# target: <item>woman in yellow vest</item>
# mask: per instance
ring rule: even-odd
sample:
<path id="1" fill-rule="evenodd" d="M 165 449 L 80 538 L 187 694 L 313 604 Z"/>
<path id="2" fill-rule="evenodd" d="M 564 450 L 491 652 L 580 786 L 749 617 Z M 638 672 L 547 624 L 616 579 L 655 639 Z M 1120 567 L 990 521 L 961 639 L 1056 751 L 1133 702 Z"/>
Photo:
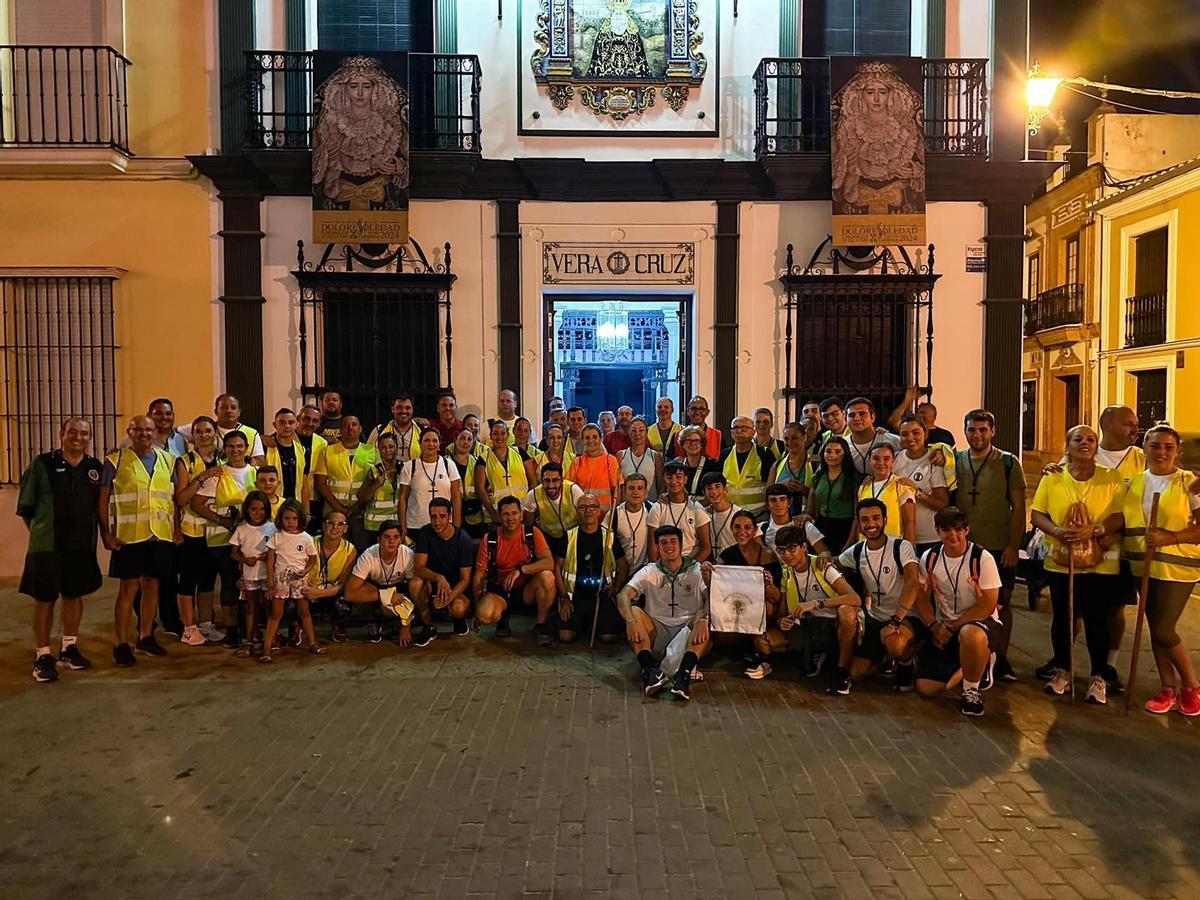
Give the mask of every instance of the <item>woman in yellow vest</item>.
<path id="1" fill-rule="evenodd" d="M 480 456 L 475 472 L 476 492 L 491 522 L 499 522 L 499 517 L 496 505 L 503 497 L 512 496 L 522 501 L 529 490 L 528 475 L 519 451 L 508 443 L 508 427 L 502 420 L 495 420 L 490 429 L 491 443 Z"/>
<path id="2" fill-rule="evenodd" d="M 568 473 L 575 458 L 575 454 L 568 443 L 565 429 L 560 425 L 552 423 L 546 426 L 544 436 L 547 446 L 537 463 L 535 483 L 540 482 L 544 465 L 549 462 L 554 462 L 561 466 L 564 473 Z"/>
<path id="3" fill-rule="evenodd" d="M 510 442 L 519 452 L 526 470 L 528 484 L 535 485 L 538 480 L 538 464 L 544 452 L 531 443 L 532 433 L 532 424 L 530 420 L 522 415 L 515 419 Z"/>
<path id="4" fill-rule="evenodd" d="M 785 426 L 783 434 L 784 453 L 772 470 L 768 479 L 768 487 L 777 484 L 785 485 L 791 494 L 791 512 L 793 516 L 799 516 L 804 512 L 810 483 L 812 479 L 812 466 L 808 458 L 807 437 L 804 429 L 798 422 L 791 422 Z"/>
<path id="5" fill-rule="evenodd" d="M 568 474 L 568 479 L 599 500 L 604 520 L 608 519 L 612 510 L 623 501 L 623 478 L 617 458 L 607 452 L 603 445 L 603 436 L 598 425 L 590 424 L 583 428 L 584 453 L 574 459 Z"/>
<path id="6" fill-rule="evenodd" d="M 656 404 L 656 421 L 648 430 L 648 438 L 649 446 L 663 455 L 664 461 L 671 459 L 675 456 L 676 439 L 683 426 L 673 420 L 674 405 L 672 400 L 664 397 L 659 399 Z"/>
<path id="7" fill-rule="evenodd" d="M 872 498 L 883 502 L 887 508 L 885 533 L 902 538 L 915 546 L 916 538 L 916 492 L 892 472 L 895 452 L 890 444 L 878 444 L 871 451 L 869 461 L 871 475 L 864 479 L 857 495 L 858 500 Z M 850 539 L 847 546 L 858 541 L 857 517 L 852 526 Z"/>
<path id="8" fill-rule="evenodd" d="M 1104 705 L 1109 685 L 1116 682 L 1116 673 L 1106 661 L 1111 643 L 1110 624 L 1113 606 L 1122 603 L 1117 533 L 1107 534 L 1104 523 L 1119 510 L 1124 493 L 1124 482 L 1119 474 L 1095 463 L 1099 439 L 1092 427 L 1082 424 L 1069 430 L 1066 437 L 1066 467 L 1041 478 L 1031 505 L 1031 523 L 1045 534 L 1048 552 L 1044 562 L 1052 603 L 1051 638 L 1054 654 L 1046 692 L 1061 696 L 1070 689 L 1070 657 L 1075 625 L 1068 611 L 1068 567 L 1062 559 L 1072 544 L 1093 540 L 1100 542 L 1105 553 L 1097 566 L 1075 572 L 1074 620 L 1083 620 L 1091 668 L 1091 681 L 1087 694 L 1087 701 Z M 1086 510 L 1086 524 L 1077 513 Z"/>
<path id="9" fill-rule="evenodd" d="M 226 634 L 214 626 L 213 617 L 217 572 L 215 560 L 209 551 L 205 537 L 206 520 L 191 509 L 192 498 L 206 485 L 214 486 L 221 471 L 221 461 L 218 452 L 216 422 L 208 416 L 200 416 L 193 421 L 191 431 L 192 449 L 175 460 L 175 493 L 183 539 L 178 556 L 179 583 L 178 598 L 180 613 L 184 626 L 181 642 L 190 646 L 221 642 Z"/>
<path id="10" fill-rule="evenodd" d="M 332 625 L 332 641 L 340 644 L 347 640 L 344 624 L 344 615 L 339 603 L 346 583 L 352 571 L 357 552 L 352 543 L 347 539 L 348 521 L 344 514 L 334 511 L 323 520 L 321 540 L 317 542 L 318 566 L 310 575 L 310 584 L 302 589 L 305 598 L 311 602 L 318 602 L 327 607 L 327 613 Z"/>
<path id="11" fill-rule="evenodd" d="M 1147 432 L 1143 442 L 1148 468 L 1129 479 L 1120 510 L 1124 529 L 1123 551 L 1135 577 L 1142 578 L 1147 543 L 1153 549 L 1146 609 L 1152 647 L 1162 686 L 1160 693 L 1145 703 L 1146 711 L 1162 715 L 1177 707 L 1186 716 L 1200 716 L 1200 687 L 1190 655 L 1177 632 L 1177 623 L 1200 575 L 1200 497 L 1188 490 L 1192 475 L 1177 467 L 1182 444 L 1179 433 L 1167 425 L 1157 425 Z M 1154 494 L 1160 495 L 1157 516 L 1152 529 L 1148 524 Z"/>
<path id="12" fill-rule="evenodd" d="M 401 490 L 400 482 L 399 441 L 393 432 L 383 432 L 376 440 L 375 449 L 378 459 L 357 491 L 357 502 L 363 505 L 363 519 L 364 541 L 368 547 L 378 543 L 378 531 L 384 522 L 401 520 L 399 501 Z"/>
<path id="13" fill-rule="evenodd" d="M 480 539 L 486 531 L 482 503 L 476 490 L 476 470 L 478 459 L 472 451 L 475 443 L 474 435 L 465 428 L 459 431 L 454 440 L 447 456 L 458 470 L 462 487 L 462 505 L 463 527 L 472 538 Z"/>
<path id="14" fill-rule="evenodd" d="M 343 416 L 341 422 L 342 436 L 340 441 L 329 446 L 325 455 L 325 473 L 313 475 L 318 494 L 325 500 L 324 515 L 336 510 L 346 515 L 350 525 L 351 539 L 360 552 L 370 546 L 363 529 L 361 515 L 365 502 L 358 500 L 358 491 L 367 479 L 378 460 L 377 450 L 361 441 L 362 425 L 356 416 Z"/>

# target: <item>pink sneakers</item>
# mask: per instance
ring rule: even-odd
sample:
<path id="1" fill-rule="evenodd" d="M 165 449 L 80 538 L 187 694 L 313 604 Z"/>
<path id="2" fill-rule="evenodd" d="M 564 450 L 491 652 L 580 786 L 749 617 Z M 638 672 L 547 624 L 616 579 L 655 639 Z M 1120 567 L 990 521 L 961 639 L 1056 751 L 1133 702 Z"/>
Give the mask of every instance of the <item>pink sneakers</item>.
<path id="1" fill-rule="evenodd" d="M 1179 711 L 1185 716 L 1194 717 L 1200 715 L 1200 687 L 1195 688 L 1182 688 L 1178 704 Z"/>
<path id="2" fill-rule="evenodd" d="M 1154 714 L 1166 714 L 1177 706 L 1177 697 L 1173 688 L 1165 687 L 1156 696 L 1146 701 L 1144 708 L 1148 712 Z"/>

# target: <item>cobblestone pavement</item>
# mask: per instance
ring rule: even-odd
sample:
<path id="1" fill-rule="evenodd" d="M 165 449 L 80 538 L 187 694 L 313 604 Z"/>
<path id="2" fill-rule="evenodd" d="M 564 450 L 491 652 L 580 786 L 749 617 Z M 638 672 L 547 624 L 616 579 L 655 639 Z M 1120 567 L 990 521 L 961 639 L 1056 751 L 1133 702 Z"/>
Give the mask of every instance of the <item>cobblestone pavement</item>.
<path id="1" fill-rule="evenodd" d="M 961 718 L 952 701 L 925 702 L 875 681 L 846 698 L 826 697 L 786 664 L 763 683 L 735 675 L 736 656 L 714 657 L 690 704 L 641 698 L 631 655 L 622 647 L 536 649 L 523 619 L 513 640 L 441 639 L 424 651 L 358 643 L 333 647 L 320 659 L 287 652 L 271 667 L 234 659 L 225 650 L 171 645 L 169 661 L 141 657 L 135 670 L 116 670 L 109 660 L 111 585 L 88 607 L 83 646 L 97 666 L 42 686 L 29 678 L 28 603 L 9 582 L 0 585 L 0 893 L 5 897 L 395 897 L 528 896 L 717 897 L 1128 897 L 1200 895 L 1200 797 L 1193 774 L 1200 738 L 1200 720 L 1122 713 L 1119 700 L 1102 709 L 1045 698 L 1030 673 L 1048 654 L 1048 614 L 1019 611 L 1013 660 L 1024 681 L 989 691 L 983 720 Z M 1184 633 L 1200 646 L 1200 612 L 1192 607 Z M 1147 652 L 1139 697 L 1154 684 Z"/>

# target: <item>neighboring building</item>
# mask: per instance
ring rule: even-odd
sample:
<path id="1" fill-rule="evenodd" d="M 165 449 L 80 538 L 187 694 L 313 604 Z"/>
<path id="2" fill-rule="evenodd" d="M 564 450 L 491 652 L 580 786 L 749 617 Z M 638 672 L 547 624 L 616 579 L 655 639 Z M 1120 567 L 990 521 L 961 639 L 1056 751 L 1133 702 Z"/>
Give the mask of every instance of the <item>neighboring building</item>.
<path id="1" fill-rule="evenodd" d="M 221 382 L 214 340 L 214 208 L 211 194 L 186 157 L 210 147 L 207 4 L 181 0 L 0 0 L 0 291 L 4 389 L 0 401 L 0 485 L 13 485 L 32 456 L 57 444 L 60 423 L 71 414 L 91 419 L 97 456 L 116 446 L 130 413 L 144 412 L 148 401 L 161 394 L 173 398 L 181 418 L 211 410 L 215 386 Z M 0 575 L 18 574 L 26 532 L 14 514 L 16 490 L 0 490 Z"/>
<path id="2" fill-rule="evenodd" d="M 1184 465 L 1195 468 L 1200 465 L 1200 361 L 1200 305 L 1192 299 L 1200 294 L 1200 260 L 1185 249 L 1200 240 L 1200 157 L 1140 181 L 1091 206 L 1101 229 L 1101 300 L 1100 405 L 1125 404 L 1137 410 L 1143 429 L 1157 421 L 1168 420 L 1184 437 Z"/>
<path id="3" fill-rule="evenodd" d="M 1104 383 L 1118 342 L 1102 326 L 1106 308 L 1102 298 L 1102 275 L 1108 264 L 1103 257 L 1115 251 L 1100 227 L 1107 199 L 1124 195 L 1147 181 L 1149 176 L 1187 160 L 1200 142 L 1200 117 L 1117 113 L 1105 105 L 1088 120 L 1088 151 L 1055 154 L 1066 163 L 1027 208 L 1026 275 L 1026 308 L 1022 390 L 1023 418 L 1022 440 L 1023 460 L 1033 485 L 1044 464 L 1061 458 L 1066 430 L 1079 422 L 1096 425 L 1100 409 L 1112 402 L 1134 402 Z M 1147 375 L 1141 393 L 1159 389 L 1160 375 Z M 1139 410 L 1144 424 L 1155 407 L 1150 400 Z M 1142 246 L 1144 277 L 1149 277 L 1148 244 Z"/>

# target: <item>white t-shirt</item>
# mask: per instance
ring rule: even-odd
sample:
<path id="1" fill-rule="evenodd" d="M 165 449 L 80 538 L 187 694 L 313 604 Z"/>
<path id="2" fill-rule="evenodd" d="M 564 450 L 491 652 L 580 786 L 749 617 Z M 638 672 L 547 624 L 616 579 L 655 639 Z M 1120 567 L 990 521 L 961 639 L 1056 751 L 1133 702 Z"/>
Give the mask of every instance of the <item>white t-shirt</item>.
<path id="1" fill-rule="evenodd" d="M 631 513 L 627 508 L 627 503 L 621 503 L 616 509 L 614 519 L 616 536 L 621 543 L 631 573 L 636 571 L 647 563 L 650 538 L 649 518 L 654 504 L 644 503 L 640 511 Z"/>
<path id="2" fill-rule="evenodd" d="M 860 475 L 870 474 L 870 454 L 874 447 L 886 444 L 891 445 L 896 453 L 900 453 L 900 440 L 897 435 L 886 432 L 882 434 L 876 433 L 871 440 L 866 443 L 860 444 L 855 441 L 852 435 L 847 438 L 851 447 L 851 455 L 856 469 Z"/>
<path id="3" fill-rule="evenodd" d="M 647 481 L 648 491 L 647 500 L 652 501 L 657 500 L 656 473 L 657 459 L 661 456 L 660 452 L 648 446 L 643 455 L 639 458 L 635 458 L 631 448 L 626 448 L 617 454 L 622 475 L 626 478 L 634 474 L 643 475 Z"/>
<path id="4" fill-rule="evenodd" d="M 264 446 L 260 434 L 256 433 L 253 443 L 248 449 L 247 459 L 260 456 L 265 456 Z M 217 425 L 217 444 L 218 448 L 222 447 L 225 435 L 237 429 L 237 425 L 233 428 L 225 428 Z M 191 441 L 192 425 L 189 423 L 178 427 L 177 431 L 185 437 L 189 442 Z"/>
<path id="5" fill-rule="evenodd" d="M 695 500 L 689 499 L 681 503 L 674 503 L 662 497 L 653 506 L 647 519 L 652 534 L 658 526 L 671 525 L 679 528 L 683 534 L 682 554 L 687 557 L 694 552 L 696 547 L 696 533 L 698 528 L 711 523 L 711 518 L 706 510 Z"/>
<path id="6" fill-rule="evenodd" d="M 1111 469 L 1116 470 L 1136 448 L 1132 446 L 1123 450 L 1109 450 L 1102 447 L 1098 447 L 1096 453 L 1096 463 Z"/>
<path id="7" fill-rule="evenodd" d="M 732 518 L 742 508 L 732 503 L 729 508 L 721 513 L 710 509 L 710 534 L 713 546 L 713 556 L 717 556 L 724 550 L 736 543 L 732 531 Z"/>
<path id="8" fill-rule="evenodd" d="M 704 583 L 699 562 L 669 578 L 658 564 L 645 565 L 631 578 L 627 586 L 645 597 L 645 611 L 651 618 L 672 626 L 685 624 L 698 614 L 703 618 L 707 618 L 707 587 Z"/>
<path id="9" fill-rule="evenodd" d="M 414 571 L 415 555 L 412 549 L 402 543 L 399 547 L 396 558 L 390 563 L 385 564 L 380 557 L 379 544 L 371 546 L 357 557 L 352 570 L 352 574 L 377 587 L 393 586 L 404 582 L 411 578 Z"/>
<path id="10" fill-rule="evenodd" d="M 923 580 L 928 572 L 930 554 L 936 552 L 938 557 L 932 574 L 934 581 L 933 597 L 936 620 L 940 622 L 952 619 L 978 602 L 970 569 L 970 557 L 974 543 L 969 543 L 962 557 L 949 558 L 942 547 L 925 551 L 920 561 Z M 991 553 L 984 549 L 979 561 L 979 586 L 982 590 L 999 589 L 1002 583 L 995 559 Z M 994 609 L 991 618 L 999 622 L 999 613 Z"/>
<path id="11" fill-rule="evenodd" d="M 927 495 L 932 493 L 934 488 L 947 487 L 944 468 L 933 464 L 933 451 L 927 450 L 925 455 L 917 459 L 910 458 L 906 452 L 900 452 L 895 458 L 892 471 L 897 477 L 906 478 L 914 482 L 920 492 Z M 916 539 L 918 543 L 931 543 L 940 540 L 934 523 L 935 511 L 929 507 L 918 503 L 916 507 Z"/>
<path id="12" fill-rule="evenodd" d="M 276 530 L 268 541 L 268 547 L 276 552 L 275 571 L 276 579 L 286 575 L 299 575 L 308 567 L 308 559 L 317 555 L 315 543 L 311 535 L 304 532 L 293 533 Z"/>
<path id="13" fill-rule="evenodd" d="M 442 497 L 450 501 L 452 497 L 452 482 L 460 480 L 460 475 L 456 466 L 444 457 L 439 457 L 435 463 L 426 463 L 420 459 L 411 460 L 401 466 L 399 483 L 410 487 L 406 514 L 406 526 L 411 532 L 430 523 L 428 508 L 429 502 L 436 497 Z"/>
<path id="14" fill-rule="evenodd" d="M 1156 475 L 1148 470 L 1145 473 L 1145 488 L 1143 494 L 1143 513 L 1148 524 L 1153 501 L 1153 494 L 1158 493 L 1164 493 L 1171 481 L 1179 476 L 1178 470 L 1168 475 Z M 1186 493 L 1192 511 L 1200 508 L 1200 496 L 1188 491 Z M 1161 527 L 1161 518 L 1157 527 Z"/>
<path id="15" fill-rule="evenodd" d="M 907 541 L 888 534 L 885 544 L 877 550 L 871 550 L 863 540 L 847 549 L 836 559 L 843 571 L 855 571 L 855 549 L 861 544 L 861 564 L 858 570 L 863 581 L 866 594 L 867 613 L 877 620 L 885 621 L 897 612 L 904 585 L 903 570 L 910 565 L 919 566 L 914 547 Z M 897 543 L 899 547 L 900 571 L 895 567 Z"/>
<path id="16" fill-rule="evenodd" d="M 760 525 L 760 531 L 763 535 L 763 542 L 770 550 L 775 551 L 777 533 L 781 528 L 791 524 L 790 520 L 782 525 L 778 524 L 772 519 Z M 805 522 L 804 529 L 810 554 L 814 552 L 815 544 L 824 539 L 823 533 L 811 522 Z"/>
<path id="17" fill-rule="evenodd" d="M 261 581 L 266 579 L 266 554 L 270 544 L 270 540 L 276 531 L 275 525 L 269 521 L 257 526 L 244 522 L 240 523 L 232 534 L 230 545 L 238 549 L 243 556 L 260 556 L 259 561 L 252 565 L 241 564 L 242 576 L 247 581 Z"/>

